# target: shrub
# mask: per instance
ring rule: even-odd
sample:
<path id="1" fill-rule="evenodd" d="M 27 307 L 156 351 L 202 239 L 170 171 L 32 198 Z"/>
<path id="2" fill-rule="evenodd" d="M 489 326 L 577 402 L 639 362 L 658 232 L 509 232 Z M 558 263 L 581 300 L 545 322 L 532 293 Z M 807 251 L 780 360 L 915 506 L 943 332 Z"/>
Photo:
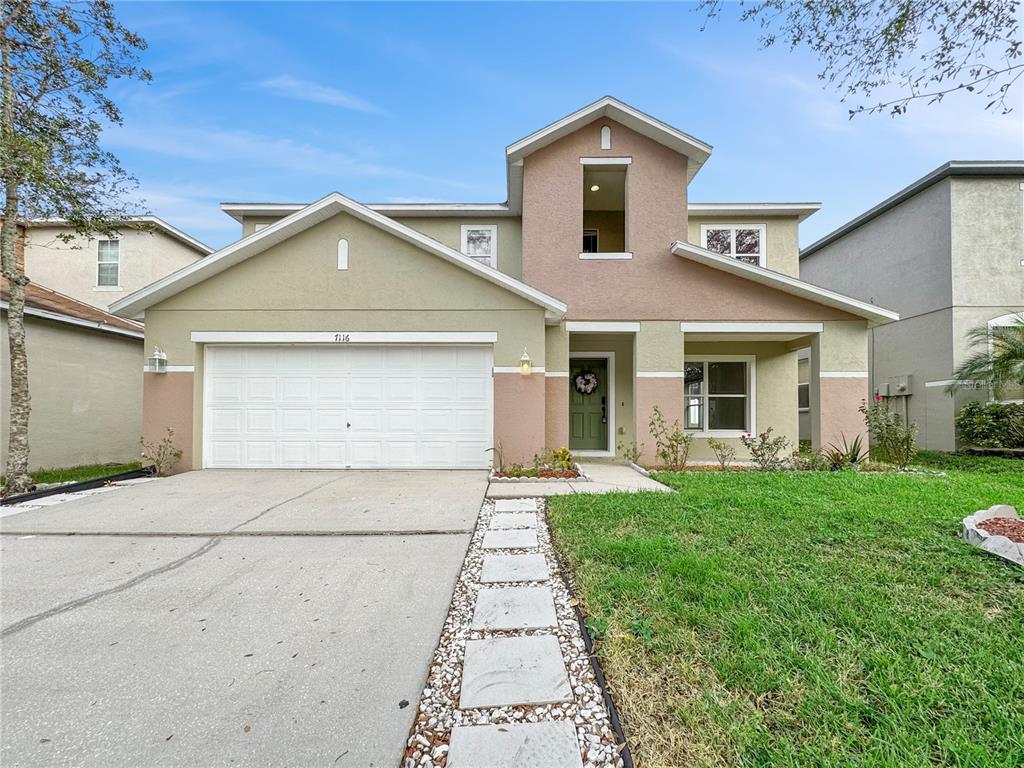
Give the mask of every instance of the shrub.
<path id="1" fill-rule="evenodd" d="M 741 443 L 747 448 L 757 468 L 762 471 L 778 470 L 784 466 L 785 460 L 779 455 L 791 445 L 788 438 L 781 436 L 772 437 L 773 428 L 769 427 L 758 435 L 745 434 L 740 437 Z"/>
<path id="2" fill-rule="evenodd" d="M 728 468 L 728 465 L 735 459 L 736 449 L 732 446 L 725 442 L 714 438 L 711 438 L 706 442 L 713 452 L 719 464 L 723 470 Z"/>
<path id="3" fill-rule="evenodd" d="M 1024 404 L 1004 403 L 975 401 L 967 404 L 960 410 L 955 420 L 957 433 L 964 442 L 974 446 L 992 448 L 1024 448 Z"/>
<path id="4" fill-rule="evenodd" d="M 649 424 L 650 433 L 655 440 L 657 455 L 661 462 L 663 468 L 670 471 L 677 471 L 685 468 L 692 439 L 692 435 L 686 433 L 682 428 L 679 420 L 675 420 L 671 425 L 666 424 L 665 420 L 659 408 L 655 406 L 652 411 Z"/>
<path id="5" fill-rule="evenodd" d="M 174 466 L 182 457 L 182 451 L 174 445 L 174 432 L 173 428 L 168 427 L 165 436 L 158 442 L 148 442 L 141 436 L 139 441 L 142 448 L 141 455 L 142 459 L 151 463 L 158 476 L 165 476 L 172 470 Z"/>
<path id="6" fill-rule="evenodd" d="M 864 416 L 872 444 L 871 451 L 872 457 L 880 461 L 892 464 L 901 469 L 906 469 L 916 454 L 916 445 L 917 425 L 912 422 L 905 426 L 901 415 L 890 408 L 888 402 L 877 396 L 870 406 L 863 402 L 859 409 Z"/>
<path id="7" fill-rule="evenodd" d="M 619 454 L 634 464 L 638 464 L 644 448 L 644 444 L 639 444 L 635 441 L 628 442 L 620 441 L 617 447 Z"/>
<path id="8" fill-rule="evenodd" d="M 575 469 L 576 462 L 568 448 L 563 447 L 555 450 L 548 450 L 541 454 L 535 454 L 533 459 L 534 469 L 539 470 L 548 469 L 556 471 L 566 471 Z"/>
<path id="9" fill-rule="evenodd" d="M 790 462 L 791 469 L 805 471 L 833 471 L 832 463 L 827 459 L 821 450 L 805 450 L 798 454 L 793 456 Z"/>
<path id="10" fill-rule="evenodd" d="M 839 470 L 849 466 L 857 466 L 866 458 L 868 453 L 863 444 L 863 439 L 861 435 L 857 435 L 852 441 L 848 441 L 845 435 L 841 435 L 841 442 L 831 444 L 822 452 L 822 456 L 832 470 Z"/>

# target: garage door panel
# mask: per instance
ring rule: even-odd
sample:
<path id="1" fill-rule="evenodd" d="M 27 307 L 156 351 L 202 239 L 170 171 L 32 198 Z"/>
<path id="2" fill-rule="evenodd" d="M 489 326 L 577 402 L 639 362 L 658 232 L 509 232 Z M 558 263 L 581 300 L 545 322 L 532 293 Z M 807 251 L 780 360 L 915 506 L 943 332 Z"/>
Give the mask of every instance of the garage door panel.
<path id="1" fill-rule="evenodd" d="M 294 377 L 281 377 L 280 384 L 281 399 L 287 402 L 310 402 L 313 397 L 313 380 L 310 376 Z"/>
<path id="2" fill-rule="evenodd" d="M 490 347 L 418 346 L 395 347 L 315 346 L 207 347 L 205 366 L 205 465 L 224 467 L 482 467 L 489 465 L 492 439 L 492 355 Z"/>
<path id="3" fill-rule="evenodd" d="M 244 399 L 249 402 L 259 401 L 264 402 L 272 402 L 276 400 L 277 396 L 277 379 L 273 377 L 261 376 L 258 377 L 250 376 L 244 379 L 245 383 L 244 390 Z"/>

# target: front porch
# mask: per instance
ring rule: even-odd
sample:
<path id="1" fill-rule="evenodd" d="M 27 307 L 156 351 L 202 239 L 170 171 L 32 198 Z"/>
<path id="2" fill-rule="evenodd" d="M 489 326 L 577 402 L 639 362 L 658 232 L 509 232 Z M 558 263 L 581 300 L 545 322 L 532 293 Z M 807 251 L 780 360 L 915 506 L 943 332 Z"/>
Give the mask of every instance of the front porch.
<path id="1" fill-rule="evenodd" d="M 741 434 L 762 432 L 771 427 L 776 435 L 786 436 L 795 451 L 800 441 L 797 351 L 809 349 L 810 364 L 809 409 L 812 446 L 821 447 L 865 432 L 858 408 L 868 395 L 866 327 L 863 321 L 790 322 L 697 322 L 663 321 L 607 322 L 570 321 L 548 329 L 545 384 L 546 425 L 545 436 L 547 447 L 567 446 L 580 457 L 623 457 L 636 445 L 642 463 L 657 464 L 655 442 L 649 427 L 653 408 L 658 407 L 669 426 L 677 420 L 694 438 L 689 457 L 697 462 L 715 459 L 707 441 L 713 438 L 732 444 L 741 460 L 749 456 L 740 441 Z"/>

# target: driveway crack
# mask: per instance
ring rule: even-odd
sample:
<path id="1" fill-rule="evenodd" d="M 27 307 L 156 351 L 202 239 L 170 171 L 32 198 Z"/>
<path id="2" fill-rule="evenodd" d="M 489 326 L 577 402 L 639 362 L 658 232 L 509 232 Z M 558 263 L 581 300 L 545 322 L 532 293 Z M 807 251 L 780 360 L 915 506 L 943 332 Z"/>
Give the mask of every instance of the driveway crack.
<path id="1" fill-rule="evenodd" d="M 63 603 L 44 611 L 12 623 L 0 630 L 0 637 L 6 637 L 21 631 L 41 621 L 76 609 L 108 596 L 126 591 L 152 578 L 177 569 L 203 556 L 221 543 L 221 534 L 215 534 L 202 545 L 191 553 L 158 567 L 137 575 L 118 585 Z M 260 518 L 274 509 L 301 498 L 343 478 L 335 478 L 310 488 L 295 496 L 272 505 L 251 518 L 229 529 L 225 533 L 230 534 Z"/>

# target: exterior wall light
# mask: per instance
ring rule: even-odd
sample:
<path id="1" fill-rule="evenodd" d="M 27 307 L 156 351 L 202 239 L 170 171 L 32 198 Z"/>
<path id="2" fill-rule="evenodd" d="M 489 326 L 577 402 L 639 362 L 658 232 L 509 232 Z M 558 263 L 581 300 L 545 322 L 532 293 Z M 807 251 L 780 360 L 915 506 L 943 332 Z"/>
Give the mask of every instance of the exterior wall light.
<path id="1" fill-rule="evenodd" d="M 161 373 L 166 373 L 167 359 L 167 355 L 158 347 L 154 347 L 153 353 L 148 360 L 148 369 L 150 372 Z"/>
<path id="2" fill-rule="evenodd" d="M 524 376 L 530 376 L 532 368 L 531 360 L 527 351 L 525 347 L 520 360 L 520 373 Z"/>

